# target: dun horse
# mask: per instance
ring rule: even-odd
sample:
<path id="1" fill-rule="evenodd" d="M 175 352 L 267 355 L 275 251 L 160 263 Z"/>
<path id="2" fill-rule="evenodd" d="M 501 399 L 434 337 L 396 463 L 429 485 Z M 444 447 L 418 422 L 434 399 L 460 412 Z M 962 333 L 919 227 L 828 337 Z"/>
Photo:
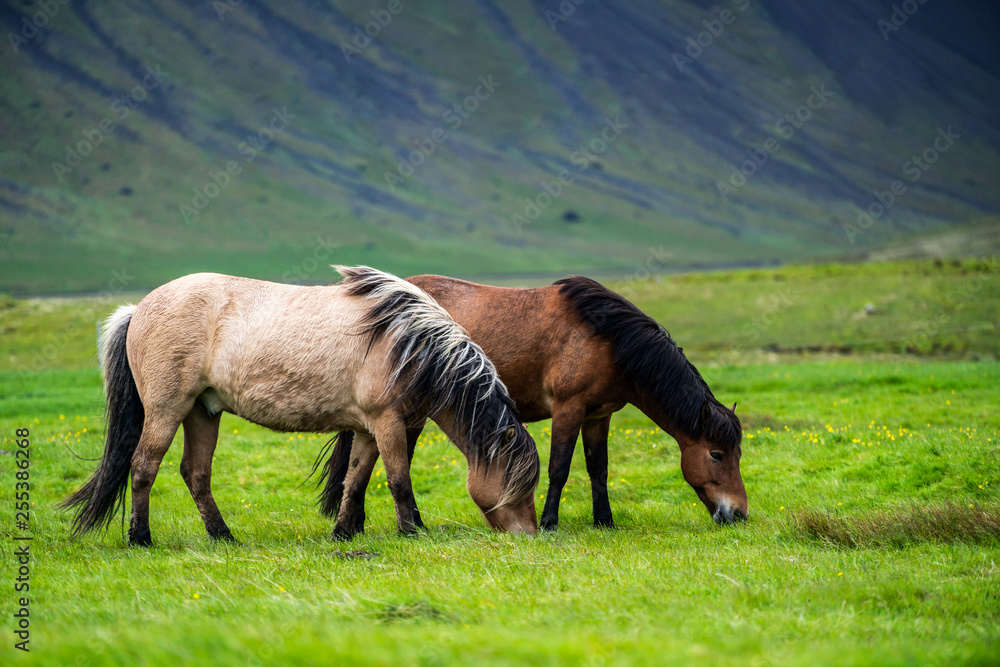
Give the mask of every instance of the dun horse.
<path id="1" fill-rule="evenodd" d="M 417 522 L 409 472 L 406 432 L 433 418 L 469 460 L 468 491 L 492 527 L 513 532 L 536 532 L 534 497 L 539 465 L 534 442 L 517 419 L 515 407 L 489 359 L 450 316 L 422 290 L 398 278 L 367 267 L 336 267 L 345 280 L 330 287 L 300 287 L 213 274 L 194 274 L 161 286 L 135 306 L 122 306 L 105 324 L 101 360 L 107 397 L 108 432 L 103 457 L 93 477 L 64 503 L 78 509 L 73 532 L 80 533 L 108 524 L 122 506 L 131 474 L 133 506 L 128 540 L 135 545 L 150 545 L 149 491 L 179 425 L 184 424 L 184 447 L 180 469 L 211 538 L 233 539 L 211 492 L 211 466 L 223 410 L 278 431 L 356 431 L 349 472 L 340 479 L 345 492 L 333 536 L 353 536 L 355 517 L 377 457 L 382 455 L 401 533 L 414 532 Z"/>
<path id="2" fill-rule="evenodd" d="M 586 466 L 591 482 L 594 525 L 614 526 L 607 488 L 609 427 L 612 414 L 631 402 L 674 438 L 680 446 L 682 473 L 716 522 L 728 523 L 748 517 L 748 502 L 739 469 L 742 429 L 738 417 L 716 399 L 699 373 L 661 326 L 625 299 L 592 280 L 580 277 L 565 278 L 548 287 L 533 289 L 497 288 L 439 276 L 419 276 L 408 279 L 434 297 L 469 333 L 493 361 L 516 404 L 522 422 L 552 418 L 551 454 L 549 464 L 549 486 L 540 526 L 551 530 L 557 526 L 559 505 L 578 435 L 582 431 Z M 336 513 L 351 446 L 349 434 L 342 434 L 328 464 L 328 480 L 319 504 L 326 515 Z M 408 448 L 411 458 L 421 427 L 407 430 Z M 357 530 L 363 528 L 363 509 L 355 516 Z"/>

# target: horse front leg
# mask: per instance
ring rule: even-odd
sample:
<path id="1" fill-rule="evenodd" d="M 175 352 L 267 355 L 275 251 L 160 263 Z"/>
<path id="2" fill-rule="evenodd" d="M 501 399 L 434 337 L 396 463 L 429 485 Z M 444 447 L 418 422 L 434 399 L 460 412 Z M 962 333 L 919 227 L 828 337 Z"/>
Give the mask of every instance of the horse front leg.
<path id="1" fill-rule="evenodd" d="M 611 415 L 603 418 L 584 422 L 582 429 L 582 437 L 585 455 L 586 465 L 591 484 L 593 507 L 594 526 L 612 528 L 614 526 L 607 487 L 608 471 L 608 439 Z"/>
<path id="2" fill-rule="evenodd" d="M 338 512 L 337 527 L 334 531 L 334 537 L 340 539 L 349 539 L 358 533 L 363 533 L 366 518 L 365 505 L 365 490 L 370 480 L 371 472 L 379 456 L 377 448 L 373 440 L 368 445 L 373 453 L 367 451 L 355 453 L 353 444 L 347 445 L 349 449 L 348 476 L 353 475 L 358 480 L 356 488 L 352 491 L 347 490 L 351 483 L 345 477 L 343 498 L 350 496 L 353 509 L 353 519 L 348 515 L 343 516 Z M 416 445 L 424 425 L 420 425 L 406 430 L 408 465 L 412 460 Z M 419 528 L 425 528 L 414 498 L 413 506 L 414 524 Z M 368 466 L 367 475 L 357 467 L 362 465 L 363 458 Z"/>
<path id="3" fill-rule="evenodd" d="M 405 535 L 416 534 L 417 525 L 415 519 L 415 504 L 410 476 L 406 429 L 401 417 L 396 415 L 382 417 L 373 427 L 372 431 L 385 467 L 388 485 L 394 501 L 399 531 Z"/>
<path id="4" fill-rule="evenodd" d="M 559 520 L 558 514 L 561 495 L 567 480 L 577 439 L 585 413 L 584 407 L 563 404 L 553 408 L 551 449 L 548 468 L 549 485 L 540 524 L 543 529 L 555 531 Z"/>
<path id="5" fill-rule="evenodd" d="M 365 493 L 369 484 L 372 472 L 379 455 L 375 440 L 371 434 L 356 432 L 350 449 L 348 467 L 344 483 L 343 495 L 332 536 L 333 539 L 348 540 L 358 533 L 363 532 L 365 515 L 364 510 Z"/>
<path id="6" fill-rule="evenodd" d="M 423 423 L 418 426 L 409 428 L 406 430 L 407 448 L 407 454 L 408 466 L 412 467 L 412 462 L 417 442 L 424 427 Z M 422 520 L 420 513 L 414 498 L 413 505 L 414 521 L 416 526 L 425 530 L 426 527 Z"/>

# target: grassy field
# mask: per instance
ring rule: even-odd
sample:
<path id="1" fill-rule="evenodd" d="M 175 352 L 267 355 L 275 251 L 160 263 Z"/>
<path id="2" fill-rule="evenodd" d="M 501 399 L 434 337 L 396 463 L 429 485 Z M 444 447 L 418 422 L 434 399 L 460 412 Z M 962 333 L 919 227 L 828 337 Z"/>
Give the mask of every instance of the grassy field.
<path id="1" fill-rule="evenodd" d="M 54 506 L 91 473 L 101 449 L 101 390 L 93 354 L 94 320 L 112 308 L 109 300 L 51 300 L 2 303 L 3 356 L 0 360 L 0 490 L 14 493 L 14 429 L 31 428 L 32 541 L 30 657 L 14 650 L 10 624 L 14 606 L 13 506 L 3 520 L 4 664 L 224 664 L 228 663 L 501 664 L 995 664 L 1000 651 L 1000 465 L 1000 373 L 994 332 L 998 320 L 996 264 L 909 262 L 888 265 L 800 267 L 679 277 L 617 285 L 669 328 L 723 401 L 739 400 L 745 428 L 742 468 L 752 510 L 747 525 L 716 527 L 681 476 L 677 445 L 631 407 L 614 418 L 610 453 L 611 499 L 618 530 L 602 531 L 590 526 L 590 496 L 580 452 L 565 490 L 559 532 L 530 539 L 491 534 L 464 490 L 464 460 L 435 427 L 424 432 L 412 477 L 429 530 L 415 539 L 399 538 L 380 466 L 369 489 L 368 533 L 347 544 L 330 542 L 331 523 L 315 512 L 312 482 L 300 486 L 324 437 L 274 434 L 227 414 L 215 463 L 215 497 L 241 545 L 211 544 L 178 472 L 181 440 L 169 452 L 152 493 L 153 549 L 129 549 L 117 525 L 106 534 L 69 539 L 69 517 Z M 537 442 L 547 444 L 548 423 L 529 426 Z"/>

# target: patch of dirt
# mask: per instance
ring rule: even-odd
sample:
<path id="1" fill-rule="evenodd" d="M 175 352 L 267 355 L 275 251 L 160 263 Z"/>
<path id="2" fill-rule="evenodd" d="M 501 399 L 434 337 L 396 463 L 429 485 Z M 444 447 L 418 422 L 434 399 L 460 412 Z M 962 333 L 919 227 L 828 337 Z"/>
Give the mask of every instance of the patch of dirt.
<path id="1" fill-rule="evenodd" d="M 450 621 L 455 620 L 448 614 L 438 609 L 426 601 L 414 601 L 414 602 L 386 605 L 377 615 L 382 622 L 418 621 L 422 620 L 437 621 Z"/>

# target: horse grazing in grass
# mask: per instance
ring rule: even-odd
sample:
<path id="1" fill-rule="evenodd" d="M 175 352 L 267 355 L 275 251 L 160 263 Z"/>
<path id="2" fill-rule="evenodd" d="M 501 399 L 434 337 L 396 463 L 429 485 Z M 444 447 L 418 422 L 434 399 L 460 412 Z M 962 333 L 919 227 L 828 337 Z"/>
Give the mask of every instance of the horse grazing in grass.
<path id="1" fill-rule="evenodd" d="M 578 435 L 582 431 L 586 465 L 590 477 L 595 526 L 614 526 L 607 489 L 608 439 L 611 415 L 631 402 L 680 444 L 682 473 L 716 522 L 728 523 L 748 517 L 748 501 L 739 468 L 742 427 L 734 411 L 718 402 L 697 370 L 661 326 L 620 295 L 587 278 L 571 277 L 538 289 L 498 288 L 440 276 L 426 275 L 407 279 L 434 297 L 490 356 L 525 422 L 552 418 L 551 454 L 549 464 L 549 487 L 540 523 L 543 528 L 554 529 L 558 523 L 558 509 Z M 337 513 L 341 486 L 351 448 L 350 436 L 341 436 L 327 465 L 328 480 L 319 504 L 326 515 Z M 407 430 L 408 450 L 411 457 L 421 428 L 417 426 Z M 363 509 L 356 516 L 357 530 L 363 526 Z"/>
<path id="2" fill-rule="evenodd" d="M 100 352 L 106 391 L 108 431 L 103 457 L 94 476 L 63 505 L 78 508 L 73 533 L 108 525 L 122 505 L 131 472 L 132 510 L 129 537 L 131 544 L 150 545 L 149 496 L 157 471 L 179 425 L 184 424 L 184 448 L 180 469 L 211 538 L 233 539 L 211 492 L 211 467 L 223 410 L 278 431 L 356 431 L 349 471 L 341 481 L 345 491 L 333 536 L 353 536 L 357 509 L 379 453 L 383 459 L 401 533 L 413 533 L 417 524 L 409 471 L 406 432 L 433 418 L 469 460 L 468 491 L 492 527 L 513 532 L 537 532 L 534 500 L 540 465 L 535 443 L 517 419 L 515 407 L 490 360 L 440 305 L 412 283 L 367 267 L 335 267 L 345 279 L 330 287 L 300 287 L 214 274 L 193 274 L 159 287 L 135 306 L 122 306 L 106 323 Z"/>

